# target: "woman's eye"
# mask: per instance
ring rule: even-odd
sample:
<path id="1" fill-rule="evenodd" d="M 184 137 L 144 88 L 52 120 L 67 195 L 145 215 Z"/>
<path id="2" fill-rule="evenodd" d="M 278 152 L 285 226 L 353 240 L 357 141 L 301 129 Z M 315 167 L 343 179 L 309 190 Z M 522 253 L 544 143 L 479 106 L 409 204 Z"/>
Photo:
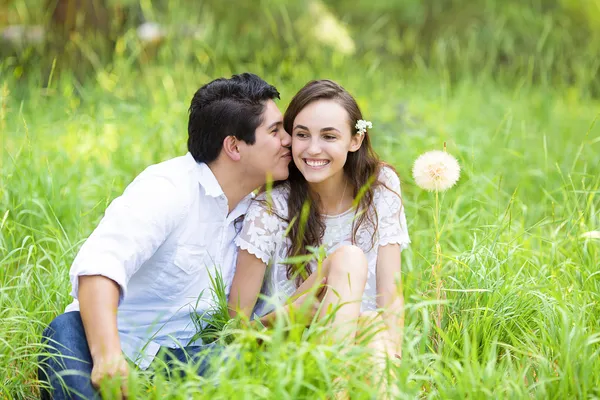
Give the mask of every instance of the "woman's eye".
<path id="1" fill-rule="evenodd" d="M 296 137 L 301 138 L 306 138 L 308 135 L 306 133 L 298 132 L 297 134 L 296 132 Z"/>
<path id="2" fill-rule="evenodd" d="M 336 137 L 332 135 L 326 135 L 324 136 L 325 140 L 332 140 L 336 139 Z"/>

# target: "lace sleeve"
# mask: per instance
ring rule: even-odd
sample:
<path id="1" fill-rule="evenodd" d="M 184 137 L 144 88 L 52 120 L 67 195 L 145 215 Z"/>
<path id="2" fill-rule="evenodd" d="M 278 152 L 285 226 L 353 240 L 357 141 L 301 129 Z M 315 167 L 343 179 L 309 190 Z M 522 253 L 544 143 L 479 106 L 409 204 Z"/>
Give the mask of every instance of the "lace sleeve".
<path id="1" fill-rule="evenodd" d="M 284 222 L 269 205 L 265 202 L 263 197 L 260 196 L 252 202 L 244 218 L 243 227 L 239 235 L 236 237 L 235 242 L 238 248 L 245 250 L 259 258 L 267 265 L 271 259 L 272 260 L 277 248 L 277 245 L 283 237 L 285 230 Z"/>
<path id="2" fill-rule="evenodd" d="M 402 198 L 399 177 L 389 168 L 383 168 L 380 177 L 380 181 L 385 185 L 378 188 L 379 194 L 377 203 L 379 241 L 379 245 L 382 246 L 389 244 L 399 244 L 402 250 L 408 247 L 410 240 L 408 233 L 406 218 Z"/>

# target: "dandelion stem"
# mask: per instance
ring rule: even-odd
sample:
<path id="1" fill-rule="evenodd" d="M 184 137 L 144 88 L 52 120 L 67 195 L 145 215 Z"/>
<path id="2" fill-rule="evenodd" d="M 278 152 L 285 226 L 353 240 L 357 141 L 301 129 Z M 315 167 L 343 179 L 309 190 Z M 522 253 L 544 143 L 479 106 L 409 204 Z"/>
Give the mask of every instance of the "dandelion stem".
<path id="1" fill-rule="evenodd" d="M 437 304 L 436 309 L 435 322 L 438 330 L 441 330 L 441 326 L 443 310 L 441 302 L 442 298 L 442 290 L 443 286 L 442 281 L 442 254 L 440 241 L 441 237 L 440 220 L 440 210 L 439 191 L 435 190 L 435 208 L 434 217 L 435 239 L 434 246 L 435 244 L 435 261 L 432 267 L 433 276 L 435 280 L 435 293 Z M 439 351 L 439 347 L 437 344 L 439 340 L 439 333 L 436 337 L 436 346 Z"/>

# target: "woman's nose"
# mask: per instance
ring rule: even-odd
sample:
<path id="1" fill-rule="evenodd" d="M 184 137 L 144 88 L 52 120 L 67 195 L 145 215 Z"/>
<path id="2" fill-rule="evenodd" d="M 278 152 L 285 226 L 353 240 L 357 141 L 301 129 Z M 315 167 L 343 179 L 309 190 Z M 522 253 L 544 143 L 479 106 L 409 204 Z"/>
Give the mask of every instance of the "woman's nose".
<path id="1" fill-rule="evenodd" d="M 307 150 L 309 154 L 314 155 L 319 154 L 321 151 L 319 143 L 317 138 L 311 138 L 311 140 L 309 146 Z"/>

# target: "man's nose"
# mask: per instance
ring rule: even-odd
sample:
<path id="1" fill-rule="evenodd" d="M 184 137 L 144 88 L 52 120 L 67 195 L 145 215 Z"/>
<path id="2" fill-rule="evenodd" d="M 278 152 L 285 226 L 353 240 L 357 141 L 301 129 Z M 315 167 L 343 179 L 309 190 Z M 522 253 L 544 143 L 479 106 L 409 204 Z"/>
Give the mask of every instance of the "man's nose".
<path id="1" fill-rule="evenodd" d="M 285 129 L 281 129 L 281 145 L 284 147 L 290 147 L 291 145 L 291 136 L 287 132 Z"/>

